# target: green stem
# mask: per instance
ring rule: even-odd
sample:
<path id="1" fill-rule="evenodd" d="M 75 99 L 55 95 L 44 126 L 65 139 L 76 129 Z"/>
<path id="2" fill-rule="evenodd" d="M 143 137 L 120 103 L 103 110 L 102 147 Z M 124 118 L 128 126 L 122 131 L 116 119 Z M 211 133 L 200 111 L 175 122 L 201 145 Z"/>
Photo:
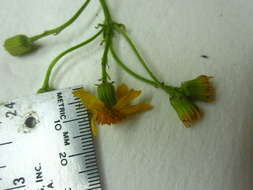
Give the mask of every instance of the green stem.
<path id="1" fill-rule="evenodd" d="M 99 0 L 104 13 L 105 19 L 105 21 L 108 25 L 108 22 L 112 21 L 108 6 L 107 5 L 105 1 L 106 0 Z"/>
<path id="2" fill-rule="evenodd" d="M 126 66 L 120 59 L 117 55 L 112 45 L 110 47 L 110 51 L 117 64 L 124 69 L 127 73 L 131 75 L 137 79 L 142 81 L 157 88 L 158 86 L 159 88 L 161 84 L 150 80 L 143 77 L 133 71 Z"/>
<path id="3" fill-rule="evenodd" d="M 56 64 L 62 57 L 68 53 L 69 53 L 89 43 L 95 39 L 97 37 L 103 32 L 103 29 L 102 29 L 90 38 L 87 40 L 72 47 L 66 50 L 61 53 L 56 57 L 53 60 L 50 64 L 47 70 L 46 74 L 42 87 L 42 89 L 48 89 L 49 87 L 49 79 L 53 68 Z"/>
<path id="4" fill-rule="evenodd" d="M 101 64 L 102 68 L 102 82 L 107 82 L 107 79 L 108 75 L 106 69 L 108 62 L 108 53 L 111 42 L 111 36 L 109 35 L 107 36 L 105 36 L 105 47 L 103 55 Z"/>
<path id="5" fill-rule="evenodd" d="M 53 29 L 44 31 L 44 32 L 38 35 L 36 35 L 32 37 L 30 37 L 30 39 L 32 42 L 47 36 L 52 34 L 56 35 L 60 33 L 63 30 L 74 22 L 79 16 L 87 6 L 89 4 L 90 0 L 86 0 L 82 6 L 80 8 L 68 21 L 61 25 Z"/>
<path id="6" fill-rule="evenodd" d="M 104 13 L 105 18 L 104 25 L 104 39 L 105 47 L 104 52 L 102 58 L 101 67 L 102 65 L 102 82 L 107 82 L 107 79 L 108 75 L 106 69 L 108 62 L 108 56 L 109 48 L 111 44 L 112 38 L 112 19 L 107 5 L 105 1 L 106 0 L 99 0 Z"/>
<path id="7" fill-rule="evenodd" d="M 148 67 L 146 63 L 138 51 L 135 45 L 125 31 L 120 28 L 119 26 L 115 25 L 114 25 L 116 30 L 123 36 L 128 43 L 132 49 L 134 53 L 142 65 L 145 69 L 152 79 L 158 83 L 160 83 L 160 82 L 157 78 Z"/>

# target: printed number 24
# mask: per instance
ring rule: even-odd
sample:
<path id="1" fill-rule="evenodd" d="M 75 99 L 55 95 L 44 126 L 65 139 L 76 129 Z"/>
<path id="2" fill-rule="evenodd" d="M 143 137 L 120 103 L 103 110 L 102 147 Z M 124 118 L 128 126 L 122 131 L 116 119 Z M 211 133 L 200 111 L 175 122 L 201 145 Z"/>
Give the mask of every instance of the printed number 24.
<path id="1" fill-rule="evenodd" d="M 11 110 L 13 111 L 7 111 L 5 114 L 6 118 L 9 118 L 13 116 L 17 116 L 17 111 L 15 110 Z M 8 104 L 3 105 L 6 107 L 10 109 L 13 109 L 15 104 L 16 103 L 12 102 Z"/>

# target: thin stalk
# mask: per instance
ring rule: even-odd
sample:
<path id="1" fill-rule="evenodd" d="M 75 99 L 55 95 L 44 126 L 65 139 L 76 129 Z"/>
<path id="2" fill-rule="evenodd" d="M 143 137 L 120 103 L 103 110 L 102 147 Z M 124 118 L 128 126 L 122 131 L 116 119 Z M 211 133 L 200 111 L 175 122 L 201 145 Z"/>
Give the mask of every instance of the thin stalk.
<path id="1" fill-rule="evenodd" d="M 53 59 L 48 68 L 46 74 L 42 87 L 43 88 L 49 88 L 49 79 L 53 68 L 60 59 L 65 55 L 79 48 L 84 46 L 85 45 L 86 45 L 92 41 L 100 35 L 103 31 L 103 29 L 102 29 L 90 38 L 89 39 L 74 46 L 66 50 L 61 53 L 56 57 Z"/>
<path id="2" fill-rule="evenodd" d="M 99 0 L 103 11 L 104 13 L 105 20 L 104 23 L 104 41 L 105 45 L 104 52 L 102 58 L 101 67 L 102 65 L 102 82 L 107 82 L 107 79 L 108 75 L 106 69 L 108 62 L 108 56 L 109 48 L 111 44 L 112 36 L 112 19 L 107 5 L 105 1 L 106 0 Z"/>
<path id="3" fill-rule="evenodd" d="M 153 80 L 157 82 L 157 83 L 161 83 L 160 82 L 158 79 L 149 68 L 144 60 L 138 51 L 135 44 L 133 42 L 124 30 L 122 30 L 119 26 L 115 25 L 114 25 L 116 30 L 123 36 L 130 46 L 136 56 L 144 68 Z"/>
<path id="4" fill-rule="evenodd" d="M 120 59 L 116 53 L 112 45 L 110 47 L 110 51 L 112 55 L 112 56 L 115 60 L 118 65 L 124 69 L 127 73 L 131 75 L 135 78 L 141 81 L 153 86 L 157 88 L 158 87 L 160 86 L 160 83 L 155 82 L 145 78 L 136 73 L 127 67 Z"/>
<path id="5" fill-rule="evenodd" d="M 70 25 L 77 19 L 87 6 L 89 4 L 90 0 L 86 0 L 82 6 L 80 8 L 68 21 L 61 25 L 53 29 L 44 31 L 44 32 L 38 35 L 36 35 L 32 37 L 30 37 L 31 42 L 32 41 L 35 41 L 42 38 L 52 34 L 56 35 L 60 33 L 63 30 Z"/>
<path id="6" fill-rule="evenodd" d="M 104 13 L 105 19 L 105 21 L 108 25 L 108 22 L 112 21 L 109 9 L 105 1 L 106 0 L 99 0 Z"/>
<path id="7" fill-rule="evenodd" d="M 108 75 L 106 69 L 108 62 L 108 53 L 111 42 L 111 36 L 109 35 L 105 37 L 105 47 L 103 55 L 101 64 L 102 68 L 102 82 L 107 82 L 107 79 Z"/>

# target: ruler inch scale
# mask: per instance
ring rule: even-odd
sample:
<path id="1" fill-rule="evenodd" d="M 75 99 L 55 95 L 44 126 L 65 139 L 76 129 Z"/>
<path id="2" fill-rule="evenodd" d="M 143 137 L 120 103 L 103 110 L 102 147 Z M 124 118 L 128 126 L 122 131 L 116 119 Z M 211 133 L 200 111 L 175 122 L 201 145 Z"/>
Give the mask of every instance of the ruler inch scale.
<path id="1" fill-rule="evenodd" d="M 8 102 L 0 106 L 0 190 L 95 190 L 102 190 L 101 179 L 97 162 L 96 153 L 91 130 L 88 110 L 84 107 L 80 100 L 72 95 L 73 90 L 83 88 L 81 87 L 54 91 L 50 92 L 17 99 Z"/>

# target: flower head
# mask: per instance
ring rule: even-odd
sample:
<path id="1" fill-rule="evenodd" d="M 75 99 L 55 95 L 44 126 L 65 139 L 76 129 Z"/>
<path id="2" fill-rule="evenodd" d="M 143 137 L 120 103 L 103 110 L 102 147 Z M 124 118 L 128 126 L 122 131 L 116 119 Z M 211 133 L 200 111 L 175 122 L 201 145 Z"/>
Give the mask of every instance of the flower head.
<path id="1" fill-rule="evenodd" d="M 4 48 L 12 55 L 15 56 L 19 56 L 27 53 L 32 51 L 33 49 L 33 44 L 29 37 L 28 37 L 25 35 L 19 34 L 5 40 L 4 44 Z"/>
<path id="2" fill-rule="evenodd" d="M 211 77 L 204 75 L 202 75 L 192 80 L 184 82 L 181 85 L 182 92 L 187 96 L 194 99 L 199 100 L 206 102 L 210 102 L 214 100 L 214 89 L 209 80 L 213 77 Z"/>
<path id="3" fill-rule="evenodd" d="M 151 105 L 148 104 L 144 102 L 137 103 L 139 104 L 131 105 L 130 103 L 141 94 L 141 91 L 139 91 L 131 89 L 129 90 L 127 86 L 125 84 L 121 84 L 123 85 L 118 86 L 115 95 L 116 93 L 116 104 L 110 107 L 106 105 L 103 101 L 99 99 L 95 96 L 91 94 L 83 89 L 80 89 L 73 92 L 73 95 L 81 99 L 81 101 L 85 106 L 90 111 L 92 115 L 91 124 L 92 130 L 94 135 L 96 135 L 96 130 L 95 125 L 98 124 L 107 124 L 109 125 L 117 123 L 121 121 L 127 117 L 128 116 L 136 113 L 145 111 L 151 109 Z"/>
<path id="4" fill-rule="evenodd" d="M 170 98 L 170 102 L 173 107 L 177 113 L 180 119 L 184 124 L 187 128 L 191 127 L 191 123 L 201 118 L 201 113 L 198 107 L 191 101 L 185 96 L 181 94 L 176 95 L 178 96 L 173 96 Z"/>

